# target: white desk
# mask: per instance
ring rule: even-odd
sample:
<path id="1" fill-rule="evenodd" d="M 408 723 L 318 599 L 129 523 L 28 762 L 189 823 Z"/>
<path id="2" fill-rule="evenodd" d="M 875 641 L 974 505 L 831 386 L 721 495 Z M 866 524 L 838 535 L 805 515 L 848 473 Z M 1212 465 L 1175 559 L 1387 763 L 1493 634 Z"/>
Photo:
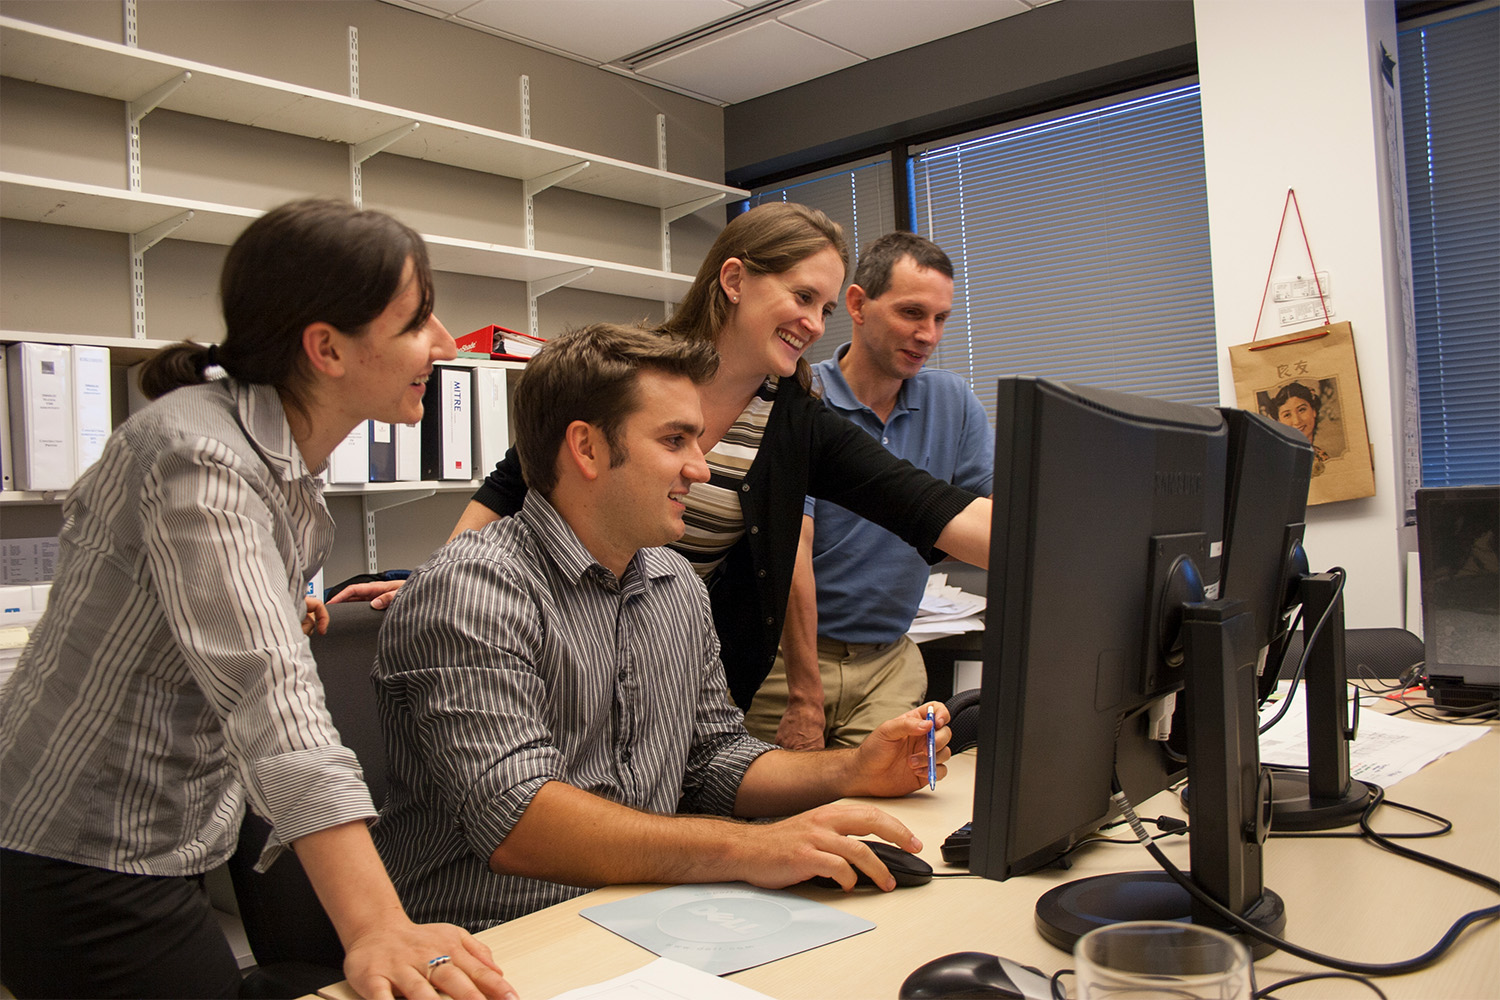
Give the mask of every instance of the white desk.
<path id="1" fill-rule="evenodd" d="M 976 878 L 939 879 L 923 887 L 880 892 L 798 889 L 808 898 L 830 903 L 878 924 L 874 930 L 730 977 L 779 1000 L 866 1000 L 896 997 L 902 981 L 914 968 L 939 955 L 966 950 L 988 951 L 1051 972 L 1072 966 L 1072 956 L 1046 943 L 1033 927 L 1033 901 L 1054 884 L 1099 872 L 1156 868 L 1148 853 L 1135 845 L 1100 845 L 1077 853 L 1072 871 L 1050 871 L 999 882 Z M 1460 914 L 1497 903 L 1496 894 L 1357 840 L 1273 840 L 1266 845 L 1266 884 L 1286 900 L 1288 938 L 1307 948 L 1355 961 L 1386 962 L 1408 959 L 1428 950 Z M 650 890 L 652 886 L 607 887 L 480 933 L 524 1000 L 538 1000 L 622 974 L 655 959 L 652 954 L 577 915 L 580 909 Z M 1390 789 L 1391 799 L 1446 815 L 1456 827 L 1448 837 L 1408 842 L 1413 847 L 1491 875 L 1500 869 L 1500 739 L 1493 732 Z M 1500 924 L 1493 922 L 1470 929 L 1444 960 L 1420 973 L 1378 981 L 1391 999 L 1493 1000 L 1500 996 Z M 938 790 L 880 803 L 907 823 L 925 844 L 923 856 L 941 872 L 940 843 L 970 816 L 975 759 L 971 750 L 955 758 Z M 1322 968 L 1275 952 L 1256 964 L 1257 986 Z M 1290 988 L 1287 997 L 1369 998 L 1374 995 L 1356 982 L 1329 980 Z M 1382 809 L 1375 826 L 1383 831 L 1420 830 L 1421 823 L 1396 810 Z M 1173 796 L 1161 795 L 1138 808 L 1141 815 L 1182 814 Z M 1189 849 L 1183 837 L 1160 842 L 1173 861 L 1186 869 Z M 336 1000 L 354 998 L 346 983 L 319 992 Z"/>

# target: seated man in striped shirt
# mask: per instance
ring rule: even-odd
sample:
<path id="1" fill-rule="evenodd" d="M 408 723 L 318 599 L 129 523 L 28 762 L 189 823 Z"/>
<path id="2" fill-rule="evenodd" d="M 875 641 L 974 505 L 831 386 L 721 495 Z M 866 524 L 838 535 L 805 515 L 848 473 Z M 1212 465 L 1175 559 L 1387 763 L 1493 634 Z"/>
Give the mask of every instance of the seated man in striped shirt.
<path id="1" fill-rule="evenodd" d="M 703 421 L 697 390 L 718 367 L 713 347 L 603 323 L 556 338 L 529 363 L 516 391 L 517 445 L 529 489 L 521 513 L 456 537 L 415 572 L 394 602 L 383 625 L 375 674 L 390 767 L 389 798 L 373 834 L 412 919 L 444 919 L 475 931 L 607 884 L 742 881 L 777 888 L 824 875 L 852 888 L 857 867 L 889 890 L 895 880 L 858 836 L 873 835 L 915 852 L 922 846 L 901 822 L 868 804 L 835 803 L 845 796 L 903 796 L 927 783 L 926 706 L 886 722 L 860 748 L 794 753 L 750 738 L 727 692 L 706 589 L 684 559 L 662 546 L 683 533 L 681 495 L 708 475 L 699 443 Z M 769 825 L 735 822 L 735 818 L 790 816 Z M 938 760 L 946 761 L 948 730 L 940 727 Z M 938 704 L 936 726 L 947 727 L 946 711 Z"/>

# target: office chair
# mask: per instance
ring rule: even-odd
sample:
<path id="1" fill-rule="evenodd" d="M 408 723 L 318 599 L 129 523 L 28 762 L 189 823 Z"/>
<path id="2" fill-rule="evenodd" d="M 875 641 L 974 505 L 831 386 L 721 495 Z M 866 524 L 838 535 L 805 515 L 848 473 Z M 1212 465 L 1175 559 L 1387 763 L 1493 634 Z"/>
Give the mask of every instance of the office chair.
<path id="1" fill-rule="evenodd" d="M 979 713 L 980 691 L 977 687 L 956 694 L 945 703 L 950 715 L 949 727 L 952 733 L 949 746 L 953 755 L 977 745 L 979 736 Z"/>
<path id="2" fill-rule="evenodd" d="M 286 851 L 263 874 L 253 871 L 271 827 L 261 818 L 248 810 L 241 828 L 237 851 L 227 863 L 247 938 L 257 964 L 241 986 L 241 997 L 259 1000 L 302 997 L 342 978 L 343 947 L 295 855 Z M 374 690 L 370 678 L 382 613 L 364 602 L 329 605 L 330 622 L 327 634 L 311 636 L 311 646 L 324 687 L 327 707 L 344 745 L 355 751 L 377 809 L 383 803 L 386 787 L 386 761 Z"/>
<path id="3" fill-rule="evenodd" d="M 1396 679 L 1426 658 L 1423 639 L 1403 628 L 1364 628 L 1345 630 L 1345 659 L 1348 678 L 1353 681 L 1366 677 L 1382 679 Z M 1303 652 L 1304 633 L 1300 629 L 1290 637 L 1280 679 L 1289 681 Z"/>

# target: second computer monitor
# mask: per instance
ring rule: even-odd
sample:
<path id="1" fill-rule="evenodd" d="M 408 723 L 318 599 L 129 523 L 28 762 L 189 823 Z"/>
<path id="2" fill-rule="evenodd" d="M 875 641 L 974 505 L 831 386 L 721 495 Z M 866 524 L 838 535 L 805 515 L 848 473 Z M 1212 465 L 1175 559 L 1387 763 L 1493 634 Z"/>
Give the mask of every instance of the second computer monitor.
<path id="1" fill-rule="evenodd" d="M 1047 865 L 1109 818 L 1113 774 L 1138 801 L 1168 786 L 1184 769 L 1147 731 L 1171 716 L 1169 697 L 1182 688 L 1181 606 L 1199 600 L 1218 583 L 1223 524 L 1227 430 L 1217 410 L 1034 379 L 1001 379 L 997 389 L 996 472 L 971 869 L 978 874 L 1003 879 Z"/>

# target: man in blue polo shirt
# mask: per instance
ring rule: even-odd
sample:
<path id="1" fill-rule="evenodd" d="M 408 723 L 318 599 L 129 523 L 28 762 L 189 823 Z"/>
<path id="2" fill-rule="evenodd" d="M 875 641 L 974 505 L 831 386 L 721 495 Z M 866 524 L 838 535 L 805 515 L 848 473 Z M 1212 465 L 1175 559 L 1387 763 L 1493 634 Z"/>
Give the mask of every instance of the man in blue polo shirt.
<path id="1" fill-rule="evenodd" d="M 806 749 L 832 745 L 857 745 L 881 722 L 922 702 L 927 677 L 919 650 L 905 635 L 916 613 L 928 576 L 928 566 L 915 550 L 890 533 L 834 504 L 808 498 L 782 642 L 774 669 L 756 695 L 745 722 L 753 736 L 790 748 Z M 928 239 L 898 231 L 880 238 L 862 255 L 845 299 L 853 327 L 852 342 L 813 369 L 827 404 L 881 440 L 890 451 L 938 477 L 986 496 L 992 492 L 993 435 L 981 403 L 957 374 L 922 368 L 940 341 L 952 307 L 953 267 L 947 255 Z"/>

